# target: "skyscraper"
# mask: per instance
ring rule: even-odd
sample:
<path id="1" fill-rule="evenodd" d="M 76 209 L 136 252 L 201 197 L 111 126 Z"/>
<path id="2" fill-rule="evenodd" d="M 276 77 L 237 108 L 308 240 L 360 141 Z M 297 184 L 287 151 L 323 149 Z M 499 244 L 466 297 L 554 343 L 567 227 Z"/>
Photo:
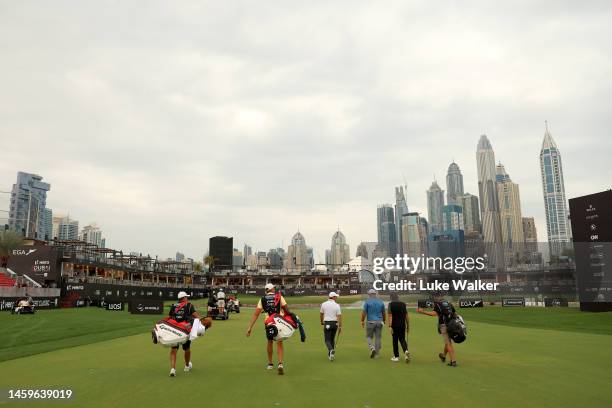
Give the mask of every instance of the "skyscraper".
<path id="1" fill-rule="evenodd" d="M 537 230 L 535 225 L 535 221 L 533 217 L 523 217 L 522 219 L 524 239 L 525 241 L 525 249 L 528 254 L 533 254 L 538 252 L 538 247 Z"/>
<path id="2" fill-rule="evenodd" d="M 379 246 L 382 251 L 386 252 L 385 256 L 395 256 L 397 248 L 397 240 L 394 216 L 394 210 L 390 204 L 383 204 L 378 206 L 377 211 L 377 229 Z"/>
<path id="3" fill-rule="evenodd" d="M 466 235 L 480 233 L 481 231 L 480 211 L 479 206 L 478 197 L 468 193 L 465 193 L 460 199 L 463 212 L 465 231 Z"/>
<path id="4" fill-rule="evenodd" d="M 464 194 L 463 177 L 460 170 L 459 166 L 453 161 L 449 166 L 446 178 L 447 198 L 447 205 L 461 205 L 461 198 Z"/>
<path id="5" fill-rule="evenodd" d="M 461 205 L 452 204 L 450 205 L 445 205 L 443 208 L 443 230 L 446 231 L 460 230 L 464 230 L 464 220 Z"/>
<path id="6" fill-rule="evenodd" d="M 72 219 L 68 216 L 60 217 L 58 224 L 57 237 L 59 240 L 70 241 L 75 241 L 79 239 L 79 221 Z"/>
<path id="7" fill-rule="evenodd" d="M 52 209 L 48 208 L 44 208 L 43 210 L 44 224 L 44 230 L 41 235 L 43 240 L 52 240 L 53 238 L 53 214 Z"/>
<path id="8" fill-rule="evenodd" d="M 310 263 L 311 263 L 309 249 L 306 244 L 304 236 L 298 231 L 292 238 L 291 243 L 288 247 L 285 262 L 285 268 L 290 272 L 303 272 L 307 271 L 311 268 Z"/>
<path id="9" fill-rule="evenodd" d="M 488 266 L 493 267 L 503 267 L 504 265 L 502 246 L 500 213 L 496 181 L 495 156 L 491 143 L 486 135 L 481 135 L 478 143 L 476 156 L 477 160 L 478 178 L 479 191 L 482 220 L 483 236 L 488 258 Z"/>
<path id="10" fill-rule="evenodd" d="M 35 174 L 22 172 L 18 172 L 16 182 L 13 186 L 10 199 L 9 218 L 9 228 L 24 237 L 40 239 L 44 239 L 46 230 L 48 224 L 44 210 L 46 207 L 46 195 L 50 188 L 50 184 L 42 182 L 43 177 Z"/>
<path id="11" fill-rule="evenodd" d="M 524 237 L 520 198 L 519 186 L 511 180 L 503 165 L 499 163 L 496 168 L 496 182 L 498 193 L 498 200 L 500 204 L 500 215 L 502 236 L 502 240 L 505 252 L 505 258 L 507 265 L 519 263 L 524 253 Z"/>
<path id="12" fill-rule="evenodd" d="M 435 179 L 427 192 L 427 199 L 430 233 L 435 233 L 443 231 L 443 217 L 444 195 L 444 191 L 439 186 Z"/>
<path id="13" fill-rule="evenodd" d="M 103 244 L 104 240 L 102 236 L 102 232 L 96 223 L 92 223 L 83 227 L 79 239 L 82 241 L 102 247 L 104 246 Z M 175 261 L 184 260 L 184 255 L 177 251 Z M 179 259 L 179 255 L 183 256 Z"/>
<path id="14" fill-rule="evenodd" d="M 413 212 L 404 215 L 403 229 L 403 233 L 405 237 L 404 244 L 404 254 L 416 258 L 427 254 L 427 237 L 428 233 L 427 229 L 427 225 L 424 218 L 420 217 L 418 212 Z"/>
<path id="15" fill-rule="evenodd" d="M 331 242 L 330 257 L 330 263 L 333 270 L 338 270 L 344 265 L 348 263 L 350 259 L 350 250 L 349 246 L 346 242 L 346 239 L 343 233 L 338 230 L 338 231 L 333 234 Z"/>
<path id="16" fill-rule="evenodd" d="M 396 234 L 397 243 L 396 248 L 396 252 L 401 255 L 403 255 L 403 251 L 402 224 L 402 219 L 403 215 L 408 214 L 408 208 L 405 196 L 405 192 L 408 188 L 404 186 L 395 187 L 395 195 L 396 199 L 395 210 Z"/>
<path id="17" fill-rule="evenodd" d="M 209 238 L 209 254 L 214 260 L 214 269 L 232 269 L 233 261 L 233 237 L 219 236 Z"/>
<path id="18" fill-rule="evenodd" d="M 540 161 L 545 210 L 547 232 L 550 251 L 551 255 L 558 256 L 570 241 L 570 228 L 568 218 L 567 200 L 565 194 L 564 182 L 561 155 L 553 138 L 549 131 L 547 123 L 546 124 L 545 134 L 540 154 Z"/>

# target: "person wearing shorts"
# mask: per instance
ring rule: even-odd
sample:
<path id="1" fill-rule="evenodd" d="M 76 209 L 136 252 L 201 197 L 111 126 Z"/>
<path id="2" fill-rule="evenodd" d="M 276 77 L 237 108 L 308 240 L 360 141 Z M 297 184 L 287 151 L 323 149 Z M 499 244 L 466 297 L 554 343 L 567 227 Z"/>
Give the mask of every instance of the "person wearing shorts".
<path id="1" fill-rule="evenodd" d="M 446 325 L 450 319 L 452 319 L 456 314 L 454 306 L 449 302 L 444 300 L 441 294 L 436 294 L 434 297 L 434 304 L 433 311 L 428 312 L 418 307 L 416 312 L 438 318 L 438 331 L 443 339 L 444 343 L 444 348 L 443 352 L 438 354 L 439 359 L 443 362 L 446 362 L 446 356 L 449 355 L 450 361 L 447 366 L 456 367 L 457 363 L 455 357 L 455 351 L 451 339 L 449 338 Z"/>
<path id="2" fill-rule="evenodd" d="M 275 288 L 273 284 L 269 283 L 265 287 L 265 295 L 259 301 L 247 329 L 246 336 L 250 337 L 253 327 L 259 316 L 263 312 L 266 318 L 274 314 L 284 315 L 289 314 L 287 303 L 281 294 L 275 292 Z M 270 370 L 274 369 L 273 357 L 274 333 L 270 330 L 273 327 L 266 327 L 265 333 L 267 340 L 267 352 L 268 362 L 267 369 Z M 284 375 L 283 356 L 283 341 L 276 341 L 277 346 L 278 366 L 278 375 Z"/>
<path id="3" fill-rule="evenodd" d="M 196 311 L 194 306 L 188 300 L 188 296 L 186 292 L 182 291 L 178 295 L 179 303 L 171 306 L 169 317 L 180 323 L 183 322 L 193 322 L 193 319 L 200 318 L 199 314 Z M 193 366 L 191 362 L 191 348 L 190 350 L 191 339 L 181 345 L 184 352 L 185 369 L 184 367 L 184 372 L 190 372 Z M 170 374 L 171 377 L 176 376 L 176 362 L 179 345 L 171 347 L 170 354 L 171 367 Z"/>

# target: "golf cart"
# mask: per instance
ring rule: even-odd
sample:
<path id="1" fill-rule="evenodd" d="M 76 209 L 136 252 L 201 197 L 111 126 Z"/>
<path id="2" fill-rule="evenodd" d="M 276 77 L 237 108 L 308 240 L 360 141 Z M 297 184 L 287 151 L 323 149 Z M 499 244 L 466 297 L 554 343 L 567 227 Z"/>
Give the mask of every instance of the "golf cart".
<path id="1" fill-rule="evenodd" d="M 240 302 L 236 297 L 235 295 L 229 295 L 228 300 L 226 303 L 226 308 L 228 312 L 240 313 Z"/>
<path id="2" fill-rule="evenodd" d="M 224 312 L 221 314 L 218 306 L 218 302 L 215 296 L 211 293 L 208 301 L 207 310 L 208 311 L 207 315 L 214 320 L 227 320 L 229 317 L 228 308 L 226 307 L 224 308 Z"/>
<path id="3" fill-rule="evenodd" d="M 15 307 L 11 310 L 11 314 L 34 314 L 35 312 L 35 307 L 32 301 L 25 298 L 23 298 L 16 302 Z"/>

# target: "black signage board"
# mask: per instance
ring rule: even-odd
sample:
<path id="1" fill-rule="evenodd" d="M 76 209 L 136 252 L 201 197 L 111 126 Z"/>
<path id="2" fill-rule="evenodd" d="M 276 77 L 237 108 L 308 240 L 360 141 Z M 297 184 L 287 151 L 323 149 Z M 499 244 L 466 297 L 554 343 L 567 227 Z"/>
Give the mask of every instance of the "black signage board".
<path id="1" fill-rule="evenodd" d="M 33 298 L 33 302 L 35 309 L 50 309 L 57 308 L 60 306 L 59 297 L 37 297 Z M 9 310 L 14 309 L 16 304 L 20 300 L 24 297 L 2 297 L 0 300 L 0 311 Z"/>
<path id="2" fill-rule="evenodd" d="M 480 308 L 484 307 L 484 303 L 483 299 L 461 299 L 460 298 L 459 303 L 460 308 Z"/>
<path id="3" fill-rule="evenodd" d="M 427 299 L 419 299 L 417 302 L 418 307 L 421 308 L 433 308 L 434 304 L 433 300 Z"/>
<path id="4" fill-rule="evenodd" d="M 155 315 L 164 313 L 164 302 L 160 300 L 142 299 L 130 301 L 129 308 L 130 313 L 135 314 L 153 314 Z"/>
<path id="5" fill-rule="evenodd" d="M 21 275 L 23 274 L 27 275 L 38 283 L 42 285 L 48 282 L 55 282 L 59 280 L 59 272 L 57 251 L 53 246 L 39 245 L 22 245 L 11 251 L 8 261 L 8 268 Z"/>
<path id="6" fill-rule="evenodd" d="M 110 300 L 109 300 L 105 302 L 105 309 L 111 311 L 123 311 L 124 309 L 124 303 L 120 301 Z"/>
<path id="7" fill-rule="evenodd" d="M 612 311 L 612 190 L 602 192 L 575 198 L 569 200 L 573 240 L 573 246 L 576 265 L 576 278 L 581 310 L 588 311 Z"/>
<path id="8" fill-rule="evenodd" d="M 503 298 L 502 301 L 502 306 L 505 307 L 522 307 L 526 306 L 525 298 Z"/>
<path id="9" fill-rule="evenodd" d="M 544 299 L 545 307 L 567 307 L 569 306 L 568 301 L 566 298 L 546 298 Z"/>

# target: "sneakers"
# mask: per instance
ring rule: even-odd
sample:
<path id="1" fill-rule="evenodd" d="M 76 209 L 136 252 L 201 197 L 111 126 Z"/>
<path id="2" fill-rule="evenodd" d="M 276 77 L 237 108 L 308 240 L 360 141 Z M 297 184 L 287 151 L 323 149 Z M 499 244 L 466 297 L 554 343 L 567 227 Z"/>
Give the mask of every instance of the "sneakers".
<path id="1" fill-rule="evenodd" d="M 282 363 L 279 363 L 278 366 L 278 374 L 280 375 L 284 375 L 284 368 Z"/>
<path id="2" fill-rule="evenodd" d="M 411 356 L 409 352 L 407 351 L 405 351 L 405 359 L 406 363 L 409 363 L 411 360 Z"/>
<path id="3" fill-rule="evenodd" d="M 457 367 L 457 362 L 455 361 L 450 361 L 447 365 L 451 367 Z"/>
<path id="4" fill-rule="evenodd" d="M 268 363 L 267 367 L 266 368 L 267 370 L 271 370 L 274 369 L 274 364 L 272 363 Z"/>
<path id="5" fill-rule="evenodd" d="M 170 377 L 175 377 L 176 375 L 176 371 L 173 367 L 170 371 Z"/>
<path id="6" fill-rule="evenodd" d="M 371 359 L 375 358 L 376 354 L 377 354 L 375 348 L 371 347 L 370 350 L 370 357 Z"/>
<path id="7" fill-rule="evenodd" d="M 190 372 L 192 369 L 192 364 L 190 361 L 189 364 L 185 366 L 184 371 L 185 372 Z"/>
<path id="8" fill-rule="evenodd" d="M 438 356 L 441 361 L 441 362 L 445 362 L 446 361 L 446 357 L 443 353 L 439 353 L 439 355 Z"/>
<path id="9" fill-rule="evenodd" d="M 330 361 L 334 361 L 335 359 L 335 350 L 330 350 L 328 354 L 328 358 Z"/>
<path id="10" fill-rule="evenodd" d="M 394 356 L 394 357 L 391 358 L 391 361 L 394 362 L 398 362 L 399 360 L 399 358 Z"/>

